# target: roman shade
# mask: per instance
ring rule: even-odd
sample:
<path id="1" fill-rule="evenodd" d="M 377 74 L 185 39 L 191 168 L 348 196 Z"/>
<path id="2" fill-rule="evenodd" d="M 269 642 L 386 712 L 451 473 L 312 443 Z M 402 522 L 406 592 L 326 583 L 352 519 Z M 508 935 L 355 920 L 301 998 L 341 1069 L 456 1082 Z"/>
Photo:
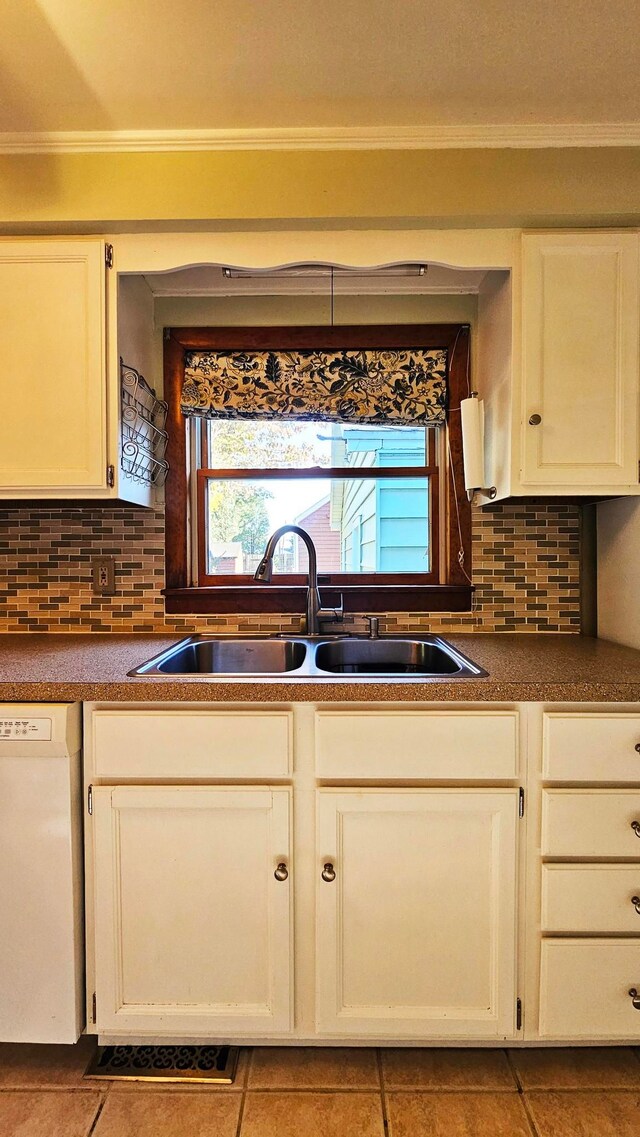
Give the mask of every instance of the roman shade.
<path id="1" fill-rule="evenodd" d="M 285 351 L 198 350 L 186 352 L 181 401 L 182 415 L 217 419 L 272 418 L 369 423 L 395 422 L 440 425 L 445 423 L 447 406 L 447 349 L 380 349 L 341 350 L 300 349 Z"/>

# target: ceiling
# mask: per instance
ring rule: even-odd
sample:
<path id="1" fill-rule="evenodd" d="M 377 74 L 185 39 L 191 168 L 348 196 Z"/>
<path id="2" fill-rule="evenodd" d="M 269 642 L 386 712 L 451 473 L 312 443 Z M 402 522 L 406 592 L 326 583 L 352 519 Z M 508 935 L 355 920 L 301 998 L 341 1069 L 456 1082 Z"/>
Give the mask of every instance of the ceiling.
<path id="1" fill-rule="evenodd" d="M 637 0 L 405 0 L 107 0 L 0 0 L 0 129 L 2 133 L 247 130 L 305 128 L 388 128 L 556 124 L 640 124 L 640 12 Z"/>

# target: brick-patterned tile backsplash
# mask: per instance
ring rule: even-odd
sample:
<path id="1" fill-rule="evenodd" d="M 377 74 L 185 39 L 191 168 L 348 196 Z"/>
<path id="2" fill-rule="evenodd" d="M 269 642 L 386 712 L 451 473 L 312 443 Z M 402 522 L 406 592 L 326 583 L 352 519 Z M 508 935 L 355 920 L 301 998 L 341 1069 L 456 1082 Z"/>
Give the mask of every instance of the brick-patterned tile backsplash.
<path id="1" fill-rule="evenodd" d="M 193 630 L 298 631 L 299 616 L 165 616 L 162 590 L 164 579 L 164 513 L 124 506 L 71 508 L 66 506 L 6 507 L 0 510 L 0 632 L 184 632 Z M 380 618 L 383 631 L 403 630 L 574 632 L 580 631 L 580 509 L 572 504 L 522 500 L 473 510 L 473 580 L 476 587 L 473 612 L 428 614 L 396 613 Z M 91 588 L 91 560 L 100 554 L 116 558 L 116 596 L 94 597 Z"/>

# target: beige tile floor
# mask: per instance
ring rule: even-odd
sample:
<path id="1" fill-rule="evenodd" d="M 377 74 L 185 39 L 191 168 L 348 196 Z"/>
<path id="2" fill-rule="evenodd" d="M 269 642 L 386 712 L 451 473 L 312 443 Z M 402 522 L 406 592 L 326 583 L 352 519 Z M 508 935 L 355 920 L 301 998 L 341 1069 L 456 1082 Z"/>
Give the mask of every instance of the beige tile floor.
<path id="1" fill-rule="evenodd" d="M 0 1045 L 0 1137 L 640 1137 L 640 1048 L 547 1049 L 543 1050 L 264 1048 L 243 1051 L 233 1087 L 107 1083 L 83 1077 L 94 1044 L 87 1038 L 74 1047 Z"/>

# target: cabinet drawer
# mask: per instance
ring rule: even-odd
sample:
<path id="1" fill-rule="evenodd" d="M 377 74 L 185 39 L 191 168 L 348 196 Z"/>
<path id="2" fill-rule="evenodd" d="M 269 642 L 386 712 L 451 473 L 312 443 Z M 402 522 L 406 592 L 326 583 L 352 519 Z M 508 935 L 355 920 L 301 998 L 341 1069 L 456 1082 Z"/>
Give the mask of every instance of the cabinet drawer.
<path id="1" fill-rule="evenodd" d="M 249 778 L 254 779 L 287 777 L 291 770 L 292 712 L 287 710 L 205 711 L 160 711 L 96 712 L 92 715 L 92 729 L 95 775 L 99 778 L 181 778 Z"/>
<path id="2" fill-rule="evenodd" d="M 544 754 L 543 769 L 544 777 L 550 780 L 565 781 L 640 782 L 640 752 L 636 749 L 640 744 L 640 714 L 573 714 L 549 713 L 544 715 Z"/>
<path id="3" fill-rule="evenodd" d="M 543 792 L 542 851 L 544 856 L 579 858 L 627 858 L 640 859 L 640 838 L 632 826 L 637 821 L 640 830 L 640 790 L 607 791 L 603 790 L 549 790 Z"/>
<path id="4" fill-rule="evenodd" d="M 403 779 L 475 780 L 486 781 L 515 779 L 518 769 L 518 712 L 400 711 L 379 712 L 369 711 L 319 711 L 316 715 L 316 752 L 318 776 L 325 779 L 378 779 L 387 781 Z"/>
<path id="5" fill-rule="evenodd" d="M 640 866 L 616 865 L 562 865 L 548 864 L 543 867 L 542 894 L 542 931 L 548 933 L 568 933 L 613 934 L 634 933 L 640 936 Z"/>
<path id="6" fill-rule="evenodd" d="M 568 940 L 546 940 L 542 942 L 540 1005 L 540 1033 L 542 1037 L 564 1039 L 637 1038 L 640 1030 L 640 1010 L 636 1010 L 628 993 L 631 988 L 640 989 L 640 943 L 634 940 Z"/>

